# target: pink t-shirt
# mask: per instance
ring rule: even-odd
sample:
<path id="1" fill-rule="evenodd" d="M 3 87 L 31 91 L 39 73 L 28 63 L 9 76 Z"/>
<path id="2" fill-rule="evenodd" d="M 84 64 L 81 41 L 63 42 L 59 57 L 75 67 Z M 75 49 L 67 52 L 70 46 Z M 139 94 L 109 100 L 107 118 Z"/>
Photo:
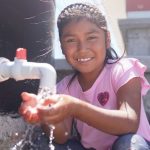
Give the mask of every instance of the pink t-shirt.
<path id="1" fill-rule="evenodd" d="M 145 77 L 144 78 L 144 73 L 146 69 L 147 68 L 136 59 L 132 58 L 124 58 L 122 59 L 116 63 L 112 64 L 107 64 L 91 88 L 86 91 L 83 92 L 77 78 L 74 79 L 69 87 L 69 89 L 67 85 L 73 75 L 66 76 L 63 80 L 58 83 L 57 89 L 58 93 L 62 93 L 71 95 L 75 97 L 86 101 L 101 108 L 114 110 L 117 109 L 116 94 L 117 90 L 131 79 L 135 77 L 140 77 L 141 79 L 142 91 L 142 95 L 145 95 L 150 88 L 150 86 Z M 83 122 L 79 120 L 77 120 L 77 129 L 81 136 L 81 142 L 85 148 L 94 148 L 97 150 L 109 150 L 117 137 L 103 132 L 94 128 Z M 145 138 L 149 141 L 150 141 L 150 127 L 144 110 L 143 101 L 141 97 L 142 102 L 141 109 L 141 114 L 139 127 L 137 133 Z"/>

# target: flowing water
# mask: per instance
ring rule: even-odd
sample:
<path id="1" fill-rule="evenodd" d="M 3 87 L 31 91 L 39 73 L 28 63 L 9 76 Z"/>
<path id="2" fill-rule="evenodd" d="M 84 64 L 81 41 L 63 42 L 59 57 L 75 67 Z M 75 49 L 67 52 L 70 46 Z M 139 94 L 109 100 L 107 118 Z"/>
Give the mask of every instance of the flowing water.
<path id="1" fill-rule="evenodd" d="M 44 135 L 45 134 L 40 131 L 41 134 L 40 135 L 36 134 L 40 132 L 38 131 L 39 132 L 35 131 L 40 129 L 40 125 L 32 125 L 28 124 L 27 127 L 27 128 L 26 132 L 22 136 L 19 142 L 18 142 L 9 150 L 39 150 L 40 149 L 44 150 L 44 146 L 43 148 L 42 143 L 38 143 L 42 141 L 41 138 L 43 138 Z M 40 89 L 38 93 L 39 101 L 39 106 L 42 102 L 43 104 L 43 100 L 51 95 L 56 93 L 55 89 L 42 88 L 43 89 Z M 52 141 L 53 141 L 54 137 L 53 136 L 53 132 L 55 128 L 53 125 L 49 125 L 50 133 L 49 138 L 49 142 L 48 144 L 49 150 L 54 150 L 55 148 Z M 18 134 L 19 133 L 16 133 L 16 137 Z M 37 142 L 34 142 L 35 141 Z"/>
<path id="2" fill-rule="evenodd" d="M 51 125 L 49 125 L 50 131 L 49 142 L 49 146 L 50 150 L 54 150 L 55 148 L 52 142 L 54 138 L 53 133 L 53 132 L 55 128 L 55 126 Z"/>

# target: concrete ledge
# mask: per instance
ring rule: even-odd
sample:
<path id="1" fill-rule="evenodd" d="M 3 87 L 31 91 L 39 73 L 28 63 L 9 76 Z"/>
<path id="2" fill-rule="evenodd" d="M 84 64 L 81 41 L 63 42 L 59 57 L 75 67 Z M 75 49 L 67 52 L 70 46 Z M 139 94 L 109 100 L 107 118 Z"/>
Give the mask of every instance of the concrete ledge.
<path id="1" fill-rule="evenodd" d="M 67 63 L 65 59 L 56 59 L 53 61 L 53 65 L 57 71 L 62 71 L 60 70 L 69 71 L 73 70 L 71 66 Z M 128 55 L 128 57 L 133 57 L 139 59 L 143 64 L 147 66 L 147 72 L 150 72 L 150 56 L 135 56 L 137 55 L 133 56 Z"/>
<path id="2" fill-rule="evenodd" d="M 133 28 L 137 27 L 135 28 L 142 28 L 140 27 L 147 28 L 147 27 L 150 28 L 150 18 L 129 18 L 127 19 L 119 19 L 119 23 L 118 21 L 119 25 L 119 26 L 121 30 L 125 30 L 131 28 L 135 29 Z"/>
<path id="3" fill-rule="evenodd" d="M 128 19 L 123 19 L 119 20 L 119 26 L 123 37 L 125 48 L 127 52 L 127 55 L 131 55 L 136 56 L 134 55 L 143 56 L 150 56 L 150 23 L 150 18 L 130 18 Z"/>
<path id="4" fill-rule="evenodd" d="M 53 62 L 53 64 L 56 70 L 72 70 L 72 67 L 67 63 L 65 59 L 54 59 Z"/>

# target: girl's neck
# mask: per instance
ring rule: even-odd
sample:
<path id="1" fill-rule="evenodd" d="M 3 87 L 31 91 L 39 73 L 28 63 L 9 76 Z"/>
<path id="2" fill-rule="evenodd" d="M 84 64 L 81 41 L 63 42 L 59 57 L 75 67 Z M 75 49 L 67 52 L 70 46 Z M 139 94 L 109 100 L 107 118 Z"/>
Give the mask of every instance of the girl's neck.
<path id="1" fill-rule="evenodd" d="M 80 86 L 81 86 L 83 91 L 86 91 L 92 87 L 98 77 L 101 72 L 102 72 L 103 68 L 100 70 L 98 71 L 100 72 L 94 73 L 95 72 L 90 73 L 92 72 L 88 73 L 79 73 L 78 76 L 78 80 L 80 84 Z"/>

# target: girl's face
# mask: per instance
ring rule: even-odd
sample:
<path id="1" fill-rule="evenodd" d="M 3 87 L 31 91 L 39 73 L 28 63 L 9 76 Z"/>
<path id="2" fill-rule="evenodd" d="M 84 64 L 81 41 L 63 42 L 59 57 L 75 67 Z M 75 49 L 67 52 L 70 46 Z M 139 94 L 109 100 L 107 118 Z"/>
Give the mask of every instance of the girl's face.
<path id="1" fill-rule="evenodd" d="M 98 26 L 91 22 L 86 19 L 82 19 L 78 21 L 73 21 L 67 24 L 63 29 L 62 35 L 60 40 L 62 49 L 67 61 L 70 65 L 81 73 L 99 73 L 102 69 L 103 68 L 106 54 L 106 44 L 105 33 L 103 29 L 98 28 Z"/>

